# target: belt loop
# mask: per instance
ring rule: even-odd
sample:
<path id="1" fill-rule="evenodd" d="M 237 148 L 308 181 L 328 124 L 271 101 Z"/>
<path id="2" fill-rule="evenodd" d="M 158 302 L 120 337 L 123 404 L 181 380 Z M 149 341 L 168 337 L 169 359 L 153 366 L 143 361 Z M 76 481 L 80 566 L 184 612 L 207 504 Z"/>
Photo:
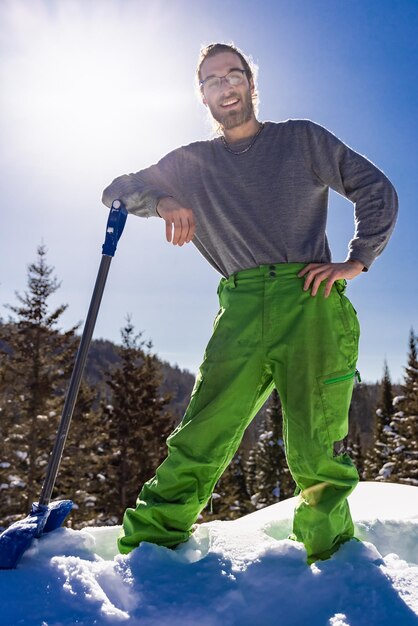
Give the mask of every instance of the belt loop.
<path id="1" fill-rule="evenodd" d="M 226 284 L 231 289 L 232 289 L 236 287 L 236 274 L 233 274 L 227 279 Z"/>
<path id="2" fill-rule="evenodd" d="M 226 288 L 232 289 L 235 288 L 236 284 L 236 278 L 234 273 L 227 278 L 225 277 L 221 278 L 221 279 L 218 285 L 217 292 L 219 298 L 221 298 L 222 291 Z"/>

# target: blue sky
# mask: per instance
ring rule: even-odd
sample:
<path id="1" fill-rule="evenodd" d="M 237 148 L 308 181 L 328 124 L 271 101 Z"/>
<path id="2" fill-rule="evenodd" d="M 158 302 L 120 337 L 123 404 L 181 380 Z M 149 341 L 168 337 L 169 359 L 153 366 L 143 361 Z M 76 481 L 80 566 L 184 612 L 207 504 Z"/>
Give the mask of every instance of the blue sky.
<path id="1" fill-rule="evenodd" d="M 26 287 L 26 265 L 35 258 L 37 244 L 45 242 L 49 259 L 62 283 L 54 302 L 70 304 L 63 320 L 63 328 L 85 318 L 99 262 L 107 212 L 100 202 L 102 189 L 117 175 L 142 169 L 179 145 L 212 136 L 207 116 L 194 91 L 194 72 L 200 44 L 232 40 L 259 64 L 260 119 L 276 121 L 292 118 L 308 118 L 322 124 L 381 168 L 396 186 L 401 203 L 397 228 L 386 250 L 368 272 L 349 283 L 349 295 L 358 312 L 362 328 L 359 367 L 365 380 L 379 380 L 386 357 L 394 380 L 402 379 L 410 326 L 418 330 L 417 224 L 417 56 L 418 4 L 415 0 L 302 0 L 253 3 L 245 0 L 201 1 L 83 0 L 3 0 L 0 5 L 0 131 L 2 138 L 0 150 L 2 205 L 0 220 L 0 304 L 14 303 L 14 292 Z M 157 219 L 144 220 L 130 217 L 111 269 L 95 335 L 117 341 L 127 313 L 162 358 L 196 373 L 217 311 L 216 288 L 219 277 L 191 245 L 179 249 L 165 243 L 163 222 Z M 353 231 L 353 206 L 332 192 L 328 230 L 334 260 L 343 260 Z"/>

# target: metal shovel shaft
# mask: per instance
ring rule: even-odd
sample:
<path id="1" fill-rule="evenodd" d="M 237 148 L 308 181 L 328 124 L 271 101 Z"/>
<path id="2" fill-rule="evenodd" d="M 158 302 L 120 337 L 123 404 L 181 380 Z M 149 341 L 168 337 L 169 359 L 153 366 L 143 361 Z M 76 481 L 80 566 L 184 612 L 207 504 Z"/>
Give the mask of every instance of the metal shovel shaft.
<path id="1" fill-rule="evenodd" d="M 83 374 L 93 333 L 106 281 L 112 258 L 107 256 L 103 255 L 101 261 L 88 313 L 70 381 L 69 387 L 67 393 L 56 439 L 49 463 L 47 473 L 42 489 L 39 502 L 40 505 L 49 504 L 62 456 Z"/>
<path id="2" fill-rule="evenodd" d="M 42 489 L 38 505 L 48 505 L 51 499 L 52 493 L 58 472 L 75 405 L 97 317 L 111 262 L 116 249 L 117 243 L 125 224 L 127 213 L 125 208 L 119 201 L 115 201 L 112 206 L 107 224 L 106 237 L 103 247 L 103 253 L 83 332 L 76 358 L 67 393 L 57 435 L 52 453 L 49 462 L 46 477 Z"/>

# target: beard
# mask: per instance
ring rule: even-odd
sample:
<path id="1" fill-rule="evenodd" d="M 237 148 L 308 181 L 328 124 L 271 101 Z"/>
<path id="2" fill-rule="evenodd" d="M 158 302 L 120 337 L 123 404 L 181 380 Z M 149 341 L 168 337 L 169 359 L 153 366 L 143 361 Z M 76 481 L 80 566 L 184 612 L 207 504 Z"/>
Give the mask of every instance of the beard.
<path id="1" fill-rule="evenodd" d="M 243 98 L 233 94 L 229 97 L 234 97 L 239 98 L 242 105 L 240 110 L 222 111 L 222 107 L 219 105 L 216 110 L 211 110 L 211 114 L 216 121 L 220 125 L 222 129 L 227 130 L 235 128 L 249 121 L 254 113 L 253 103 L 250 91 L 248 91 Z"/>

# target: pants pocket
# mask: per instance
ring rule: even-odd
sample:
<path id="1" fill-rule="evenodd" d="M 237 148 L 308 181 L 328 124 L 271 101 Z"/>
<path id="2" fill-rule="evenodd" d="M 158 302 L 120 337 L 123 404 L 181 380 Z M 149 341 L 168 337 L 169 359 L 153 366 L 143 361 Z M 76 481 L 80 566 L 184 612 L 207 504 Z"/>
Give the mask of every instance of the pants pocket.
<path id="1" fill-rule="evenodd" d="M 334 444 L 344 439 L 348 433 L 348 417 L 355 377 L 359 377 L 358 371 L 354 369 L 349 371 L 345 370 L 336 371 L 329 374 L 318 379 L 328 442 L 331 449 L 334 449 Z"/>
<path id="2" fill-rule="evenodd" d="M 360 327 L 357 315 L 357 313 L 348 297 L 345 294 L 347 282 L 344 280 L 339 280 L 335 282 L 336 290 L 339 297 L 339 305 L 342 319 L 345 327 L 352 337 L 356 346 L 358 344 L 360 333 Z"/>

